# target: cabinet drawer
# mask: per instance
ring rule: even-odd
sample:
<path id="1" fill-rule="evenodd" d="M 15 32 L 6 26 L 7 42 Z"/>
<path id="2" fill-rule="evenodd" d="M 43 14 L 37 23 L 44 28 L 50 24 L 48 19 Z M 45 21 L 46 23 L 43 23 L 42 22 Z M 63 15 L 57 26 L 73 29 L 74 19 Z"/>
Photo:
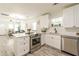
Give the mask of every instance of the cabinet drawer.
<path id="1" fill-rule="evenodd" d="M 15 45 L 14 43 L 15 54 L 19 56 L 22 55 L 23 55 L 29 52 L 29 37 L 23 37 L 15 39 L 15 43 L 14 41 Z"/>
<path id="2" fill-rule="evenodd" d="M 22 46 L 17 48 L 15 53 L 17 54 L 15 55 L 23 55 L 29 52 L 29 47 L 27 46 Z"/>
<path id="3" fill-rule="evenodd" d="M 22 48 L 18 48 L 20 49 L 17 49 L 15 53 L 17 54 L 15 55 L 19 55 L 19 56 L 24 54 L 24 49 Z"/>
<path id="4" fill-rule="evenodd" d="M 47 35 L 46 42 L 46 44 L 50 45 L 52 47 L 59 49 L 61 49 L 61 36 L 57 35 Z"/>
<path id="5" fill-rule="evenodd" d="M 15 43 L 15 46 L 19 47 L 18 46 L 20 47 L 21 46 L 28 46 L 29 45 L 29 41 L 24 42 L 26 41 L 22 42 L 19 42 Z"/>

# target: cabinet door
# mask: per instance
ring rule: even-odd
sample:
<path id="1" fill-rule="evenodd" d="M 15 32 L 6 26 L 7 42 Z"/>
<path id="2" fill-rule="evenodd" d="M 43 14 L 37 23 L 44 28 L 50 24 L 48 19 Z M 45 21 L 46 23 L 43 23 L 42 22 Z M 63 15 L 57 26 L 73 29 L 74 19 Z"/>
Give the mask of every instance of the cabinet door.
<path id="1" fill-rule="evenodd" d="M 47 35 L 46 38 L 47 36 L 46 40 L 46 44 L 52 47 L 59 49 L 61 49 L 61 37 L 56 35 Z"/>
<path id="2" fill-rule="evenodd" d="M 9 54 L 7 54 L 8 50 L 8 40 L 9 40 L 8 36 L 0 36 L 0 56 L 5 56 Z"/>
<path id="3" fill-rule="evenodd" d="M 49 24 L 49 15 L 43 15 L 45 16 L 41 16 L 40 19 L 40 28 L 48 28 Z"/>
<path id="4" fill-rule="evenodd" d="M 49 45 L 52 47 L 54 47 L 54 43 L 55 43 L 53 35 L 49 35 L 49 41 L 46 42 L 48 42 L 48 46 Z"/>
<path id="5" fill-rule="evenodd" d="M 47 45 L 51 45 L 50 42 L 51 42 L 50 38 L 52 37 L 48 34 L 46 34 L 45 41 L 45 42 Z"/>
<path id="6" fill-rule="evenodd" d="M 74 20 L 75 22 L 74 18 L 75 20 L 74 15 L 74 9 L 75 8 L 71 7 L 66 9 L 63 11 L 63 26 L 66 27 L 73 27 L 75 25 Z"/>
<path id="7" fill-rule="evenodd" d="M 21 37 L 17 38 L 13 38 L 14 40 L 14 45 L 15 55 L 22 55 L 23 53 L 22 54 L 23 49 L 22 46 L 23 42 L 23 38 L 19 38 Z"/>
<path id="8" fill-rule="evenodd" d="M 23 55 L 29 52 L 29 37 L 21 37 L 19 38 L 15 38 L 15 44 L 14 49 L 15 47 L 15 55 Z"/>
<path id="9" fill-rule="evenodd" d="M 24 43 L 24 47 L 25 51 L 24 50 L 25 54 L 29 52 L 30 48 L 30 41 L 29 43 L 30 39 L 29 37 L 25 37 Z"/>
<path id="10" fill-rule="evenodd" d="M 52 47 L 54 47 L 54 39 L 53 35 L 49 34 L 47 34 L 46 37 L 46 44 Z"/>
<path id="11" fill-rule="evenodd" d="M 61 49 L 61 36 L 53 35 L 53 47 L 58 48 L 56 49 Z"/>
<path id="12" fill-rule="evenodd" d="M 74 6 L 75 15 L 74 13 L 75 19 L 75 26 L 78 27 L 79 27 L 79 5 L 78 5 Z"/>
<path id="13" fill-rule="evenodd" d="M 41 45 L 44 45 L 45 43 L 46 38 L 45 40 L 46 37 L 46 34 L 44 33 L 42 33 L 41 38 Z"/>

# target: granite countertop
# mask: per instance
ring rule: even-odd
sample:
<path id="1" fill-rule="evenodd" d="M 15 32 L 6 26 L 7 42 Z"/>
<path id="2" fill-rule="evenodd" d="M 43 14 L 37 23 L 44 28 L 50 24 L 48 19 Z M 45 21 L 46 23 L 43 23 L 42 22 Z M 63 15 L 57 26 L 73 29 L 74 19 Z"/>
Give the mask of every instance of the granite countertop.
<path id="1" fill-rule="evenodd" d="M 15 33 L 17 34 L 12 34 L 13 36 L 11 37 L 28 37 L 29 35 L 25 33 Z"/>
<path id="2" fill-rule="evenodd" d="M 47 33 L 45 34 L 55 35 L 59 35 L 63 37 L 75 38 L 79 38 L 79 35 L 70 35 L 66 34 L 54 33 Z"/>
<path id="3" fill-rule="evenodd" d="M 73 38 L 79 38 L 79 35 L 62 35 L 62 37 L 66 37 Z"/>
<path id="4" fill-rule="evenodd" d="M 60 35 L 62 34 L 56 33 L 47 33 L 45 34 L 56 35 Z"/>

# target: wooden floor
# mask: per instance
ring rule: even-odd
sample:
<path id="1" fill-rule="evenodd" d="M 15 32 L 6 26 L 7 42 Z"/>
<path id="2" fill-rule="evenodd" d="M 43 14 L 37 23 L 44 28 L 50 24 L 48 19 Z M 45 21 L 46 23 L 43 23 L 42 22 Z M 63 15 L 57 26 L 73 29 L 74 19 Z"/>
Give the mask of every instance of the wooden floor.
<path id="1" fill-rule="evenodd" d="M 72 56 L 68 54 L 60 51 L 56 49 L 54 49 L 46 45 L 42 47 L 38 50 L 31 54 L 26 55 L 29 56 Z"/>

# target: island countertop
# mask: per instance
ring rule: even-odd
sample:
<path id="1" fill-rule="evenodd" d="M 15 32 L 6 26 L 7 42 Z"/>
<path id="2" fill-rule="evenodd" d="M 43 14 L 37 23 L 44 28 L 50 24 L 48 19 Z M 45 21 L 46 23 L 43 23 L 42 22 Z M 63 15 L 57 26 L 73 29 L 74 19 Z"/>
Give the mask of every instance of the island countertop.
<path id="1" fill-rule="evenodd" d="M 11 38 L 12 37 L 18 37 L 16 38 L 21 37 L 29 37 L 29 35 L 25 33 L 15 33 L 17 34 L 12 34 Z"/>
<path id="2" fill-rule="evenodd" d="M 79 35 L 60 35 L 63 37 L 71 38 L 75 39 L 79 39 Z"/>

